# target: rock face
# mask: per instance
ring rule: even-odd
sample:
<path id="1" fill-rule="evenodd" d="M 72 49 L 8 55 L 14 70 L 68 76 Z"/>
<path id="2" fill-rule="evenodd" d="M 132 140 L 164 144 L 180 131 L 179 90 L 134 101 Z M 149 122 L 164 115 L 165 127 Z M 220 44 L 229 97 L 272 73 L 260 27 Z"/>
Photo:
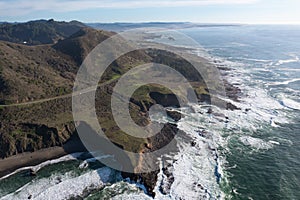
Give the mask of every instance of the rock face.
<path id="1" fill-rule="evenodd" d="M 164 154 L 170 154 L 168 155 L 175 154 L 179 151 L 175 140 L 173 140 L 176 134 L 183 134 L 183 132 L 178 129 L 175 124 L 171 124 L 167 123 L 169 124 L 165 124 L 161 132 L 152 137 L 148 139 L 149 144 L 150 144 L 148 148 L 145 148 L 144 153 L 150 152 L 154 152 L 158 150 L 160 150 L 167 145 L 172 141 L 174 142 L 171 146 L 164 150 Z M 157 175 L 160 171 L 158 170 L 147 173 L 140 173 L 133 174 L 127 173 L 123 173 L 123 177 L 128 177 L 132 180 L 137 181 L 139 181 L 146 186 L 147 192 L 150 195 L 154 197 L 155 193 L 153 191 L 155 186 L 157 182 Z M 154 158 L 155 160 L 155 156 L 160 157 L 159 155 L 155 155 L 155 152 L 154 154 Z M 159 165 L 158 161 L 155 165 Z M 166 169 L 165 172 L 167 173 Z M 171 176 L 170 179 L 172 179 Z"/>
<path id="2" fill-rule="evenodd" d="M 239 101 L 238 99 L 242 93 L 241 89 L 229 83 L 228 81 L 224 80 L 224 84 L 226 92 L 227 97 L 235 101 Z"/>
<path id="3" fill-rule="evenodd" d="M 170 107 L 179 107 L 180 105 L 178 100 L 175 94 L 162 94 L 158 92 L 150 92 L 149 96 L 159 104 L 165 107 L 169 106 Z"/>
<path id="4" fill-rule="evenodd" d="M 75 126 L 71 123 L 62 127 L 53 128 L 55 127 L 49 127 L 45 125 L 31 124 L 21 124 L 16 126 L 16 129 L 12 130 L 12 134 L 8 134 L 0 133 L 0 157 L 3 158 L 25 152 L 31 152 L 45 148 L 57 146 L 62 146 L 71 137 L 75 130 Z"/>
<path id="5" fill-rule="evenodd" d="M 171 171 L 170 172 L 170 168 L 172 168 L 172 165 L 170 164 L 167 165 L 169 166 L 165 166 L 162 170 L 162 171 L 165 176 L 164 176 L 159 188 L 160 192 L 165 195 L 169 194 L 170 192 L 171 187 L 174 182 L 174 177 Z"/>
<path id="6" fill-rule="evenodd" d="M 181 113 L 180 113 L 176 111 L 171 111 L 167 110 L 166 113 L 167 111 L 167 115 L 175 121 L 177 121 L 175 122 L 179 121 L 182 117 Z"/>

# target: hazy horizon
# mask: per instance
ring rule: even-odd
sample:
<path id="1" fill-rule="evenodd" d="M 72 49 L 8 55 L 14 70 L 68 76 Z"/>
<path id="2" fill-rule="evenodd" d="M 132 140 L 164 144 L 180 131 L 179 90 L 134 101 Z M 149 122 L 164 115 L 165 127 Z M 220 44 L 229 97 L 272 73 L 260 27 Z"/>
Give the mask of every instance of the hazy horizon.
<path id="1" fill-rule="evenodd" d="M 0 23 L 25 23 L 31 21 L 45 20 L 49 20 L 53 19 L 55 21 L 63 21 L 67 22 L 74 21 L 78 21 L 87 24 L 98 24 L 96 23 L 103 24 L 138 24 L 157 23 L 187 23 L 203 25 L 250 25 L 281 25 L 286 26 L 291 25 L 300 26 L 300 22 L 298 23 L 275 23 L 277 22 L 271 23 L 247 23 L 227 22 L 202 22 L 182 21 L 114 21 L 110 22 L 100 21 L 83 21 L 79 19 L 72 19 L 68 20 L 58 19 L 53 18 L 49 17 L 51 18 L 37 18 L 26 20 L 15 21 L 11 21 L 7 20 L 8 21 L 1 20 Z"/>
<path id="2" fill-rule="evenodd" d="M 153 0 L 151 1 L 147 0 L 143 1 L 133 0 L 104 0 L 100 1 L 92 0 L 85 1 L 69 0 L 57 1 L 59 0 L 42 1 L 32 0 L 34 1 L 15 0 L 11 1 L 5 0 L 0 0 L 0 21 L 15 22 L 21 22 L 38 19 L 46 19 L 53 18 L 59 21 L 69 21 L 74 19 L 86 23 L 100 23 L 127 22 L 131 23 L 152 22 L 186 22 L 201 23 L 236 24 L 300 24 L 300 16 L 298 9 L 300 6 L 300 2 L 295 0 L 288 0 L 284 1 L 276 0 L 190 0 L 186 1 L 180 0 Z"/>

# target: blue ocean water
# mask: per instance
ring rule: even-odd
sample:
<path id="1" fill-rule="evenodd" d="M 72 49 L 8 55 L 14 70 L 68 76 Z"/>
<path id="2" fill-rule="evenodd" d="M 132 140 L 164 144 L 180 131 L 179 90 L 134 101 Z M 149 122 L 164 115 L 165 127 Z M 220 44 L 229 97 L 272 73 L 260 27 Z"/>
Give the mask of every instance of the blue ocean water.
<path id="1" fill-rule="evenodd" d="M 268 119 L 264 123 L 252 121 L 249 115 L 249 123 L 253 128 L 245 127 L 241 119 L 237 119 L 243 129 L 239 132 L 230 130 L 234 135 L 230 134 L 225 168 L 228 176 L 229 186 L 226 190 L 227 198 L 238 199 L 300 199 L 300 119 L 300 26 L 248 26 L 217 27 L 190 29 L 181 31 L 196 40 L 213 58 L 229 61 L 228 66 L 235 70 L 229 75 L 229 79 L 243 90 L 242 102 L 248 102 L 247 106 L 263 118 Z M 273 144 L 272 148 L 256 148 L 258 143 L 265 141 Z"/>

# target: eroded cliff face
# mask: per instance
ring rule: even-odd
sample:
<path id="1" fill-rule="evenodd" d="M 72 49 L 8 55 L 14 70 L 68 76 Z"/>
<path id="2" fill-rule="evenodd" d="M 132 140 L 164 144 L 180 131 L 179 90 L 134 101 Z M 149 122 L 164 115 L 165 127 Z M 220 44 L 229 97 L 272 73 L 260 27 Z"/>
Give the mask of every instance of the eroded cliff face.
<path id="1" fill-rule="evenodd" d="M 175 94 L 164 94 L 157 92 L 150 92 L 150 94 L 149 94 L 152 99 L 159 104 L 165 107 L 180 107 L 179 101 L 178 100 Z"/>
<path id="2" fill-rule="evenodd" d="M 145 144 L 141 149 L 141 154 L 138 165 L 135 169 L 135 173 L 122 173 L 123 177 L 128 177 L 134 181 L 138 181 L 145 185 L 148 194 L 153 197 L 156 195 L 153 191 L 156 185 L 157 181 L 159 170 L 152 171 L 147 173 L 140 173 L 138 172 L 146 168 L 150 165 L 156 165 L 157 170 L 159 167 L 159 161 L 156 159 L 161 156 L 157 155 L 156 151 L 161 149 L 166 146 L 171 142 L 175 142 L 163 152 L 166 154 L 176 154 L 179 150 L 174 139 L 177 134 L 184 135 L 184 133 L 177 128 L 177 125 L 169 123 L 165 124 L 160 132 L 153 136 L 148 138 Z M 165 107 L 180 107 L 177 97 L 172 93 L 155 87 L 150 90 L 145 90 L 145 88 L 139 88 L 142 90 L 148 92 L 144 96 L 150 97 L 150 98 L 139 100 L 139 96 L 133 94 L 131 101 L 135 103 L 139 106 L 139 111 L 146 114 L 149 110 L 151 106 L 155 104 L 159 104 Z M 166 111 L 167 115 L 175 121 L 181 120 L 181 114 L 175 111 Z M 143 153 L 149 153 L 152 152 L 153 156 L 151 163 L 149 160 L 145 161 L 143 157 Z M 139 91 L 136 92 L 139 93 Z"/>
<path id="3" fill-rule="evenodd" d="M 159 161 L 160 160 L 156 159 L 161 157 L 155 153 L 155 151 L 160 150 L 167 145 L 172 141 L 173 142 L 171 146 L 164 151 L 165 154 L 172 155 L 176 154 L 179 150 L 174 139 L 174 137 L 178 134 L 183 135 L 184 133 L 178 129 L 176 125 L 174 124 L 167 123 L 159 133 L 152 137 L 148 138 L 148 143 L 141 152 L 142 153 L 148 153 L 153 152 L 153 157 L 151 162 L 151 164 L 149 160 L 145 161 L 141 159 L 138 168 L 146 167 L 150 164 L 152 165 L 156 165 L 157 170 L 145 173 L 139 173 L 140 169 L 135 169 L 136 173 L 122 173 L 123 177 L 128 177 L 132 180 L 137 182 L 141 182 L 146 188 L 149 195 L 153 197 L 155 196 L 155 192 L 153 191 L 156 185 L 158 179 L 159 167 Z M 146 164 L 142 162 L 146 162 L 148 164 Z M 142 158 L 142 154 L 141 153 L 141 158 Z"/>
<path id="4" fill-rule="evenodd" d="M 71 136 L 75 133 L 75 128 L 74 124 L 70 122 L 70 123 L 56 127 L 51 127 L 41 124 L 28 124 L 30 123 L 22 124 L 16 124 L 15 126 L 7 127 L 1 127 L 0 130 L 0 146 L 0 157 L 3 158 L 7 157 L 21 153 L 28 152 L 33 152 L 42 149 L 57 146 L 61 146 L 69 140 Z M 8 127 L 10 134 L 5 134 Z M 3 128 L 7 128 L 4 133 Z"/>

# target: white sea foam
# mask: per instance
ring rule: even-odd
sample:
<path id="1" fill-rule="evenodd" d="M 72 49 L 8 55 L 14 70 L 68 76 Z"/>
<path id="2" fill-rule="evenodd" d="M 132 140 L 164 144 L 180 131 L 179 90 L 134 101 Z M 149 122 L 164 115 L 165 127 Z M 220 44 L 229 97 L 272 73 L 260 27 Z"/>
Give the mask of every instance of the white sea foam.
<path id="1" fill-rule="evenodd" d="M 263 126 L 278 127 L 280 123 L 286 123 L 287 119 L 284 113 L 278 111 L 286 108 L 275 98 L 270 96 L 266 90 L 254 84 L 251 73 L 253 69 L 247 68 L 244 64 L 232 62 L 217 58 L 213 58 L 212 62 L 220 66 L 230 67 L 234 68 L 226 78 L 229 82 L 238 84 L 241 88 L 244 95 L 240 96 L 240 101 L 236 102 L 225 97 L 218 97 L 242 109 L 233 111 L 220 109 L 213 107 L 214 113 L 221 113 L 229 119 L 227 120 L 221 118 L 225 118 L 214 114 L 207 114 L 207 105 L 192 105 L 195 113 L 183 110 L 179 110 L 185 117 L 177 123 L 179 128 L 194 138 L 197 144 L 195 147 L 181 144 L 180 148 L 182 151 L 174 158 L 177 160 L 173 165 L 174 182 L 171 187 L 170 195 L 162 195 L 156 187 L 155 191 L 160 199 L 177 199 L 181 198 L 185 199 L 214 198 L 223 198 L 222 193 L 216 181 L 215 170 L 216 165 L 215 156 L 211 150 L 221 145 L 226 149 L 226 140 L 231 138 L 223 138 L 222 133 L 225 130 L 233 135 L 242 133 L 246 130 L 251 134 L 255 134 L 257 130 Z M 245 145 L 257 150 L 261 149 L 266 150 L 271 148 L 275 145 L 281 145 L 275 140 L 265 141 L 261 139 L 250 136 L 241 136 L 240 141 Z M 223 175 L 222 170 L 222 164 L 227 161 L 219 157 L 217 160 L 219 173 Z M 211 134 L 207 138 L 199 137 L 197 131 L 205 130 Z M 157 187 L 165 176 L 160 172 Z M 259 62 L 268 62 L 271 60 L 262 60 Z M 263 80 L 256 83 L 264 84 Z M 202 187 L 197 187 L 198 182 Z"/>
<path id="2" fill-rule="evenodd" d="M 280 143 L 276 141 L 270 140 L 269 139 L 269 143 L 277 145 L 280 145 Z"/>
<path id="3" fill-rule="evenodd" d="M 143 193 L 132 193 L 128 194 L 124 193 L 125 194 L 118 195 L 114 197 L 111 198 L 111 200 L 151 200 L 154 199 L 149 196 Z M 162 198 L 161 200 L 163 200 Z"/>
<path id="4" fill-rule="evenodd" d="M 240 102 L 236 102 L 232 100 L 225 98 L 219 97 L 224 100 L 231 103 L 241 109 L 241 110 L 230 111 L 226 110 L 220 112 L 226 115 L 230 119 L 226 125 L 226 129 L 231 130 L 247 130 L 250 132 L 255 132 L 260 127 L 259 125 L 268 123 L 272 126 L 279 126 L 276 124 L 287 122 L 286 116 L 281 113 L 276 111 L 284 108 L 276 99 L 268 97 L 267 93 L 263 90 L 258 90 L 254 89 L 251 91 L 249 91 L 247 97 L 242 97 Z"/>
<path id="5" fill-rule="evenodd" d="M 278 137 L 272 137 L 268 138 L 269 140 L 269 142 L 279 144 L 286 145 L 284 146 L 289 146 L 293 145 L 293 142 L 290 140 Z"/>
<path id="6" fill-rule="evenodd" d="M 288 108 L 296 110 L 300 110 L 300 103 L 295 101 L 291 99 L 285 98 L 287 97 L 282 97 L 281 101 L 280 99 L 281 104 Z"/>
<path id="7" fill-rule="evenodd" d="M 136 197 L 140 196 L 140 199 L 152 199 L 152 198 L 144 193 L 135 183 L 131 183 L 127 181 L 120 181 L 113 184 L 105 186 L 105 187 L 102 191 L 101 197 L 97 197 L 100 199 L 120 199 L 124 200 L 131 199 L 131 197 Z M 111 195 L 112 192 L 115 195 Z"/>
<path id="8" fill-rule="evenodd" d="M 178 128 L 184 131 L 194 138 L 197 144 L 195 147 L 181 145 L 181 151 L 176 157 L 177 161 L 173 165 L 174 182 L 171 188 L 170 195 L 162 195 L 156 186 L 155 192 L 158 194 L 159 199 L 177 199 L 181 198 L 186 199 L 201 199 L 200 196 L 211 194 L 214 198 L 221 194 L 220 189 L 216 183 L 215 176 L 212 170 L 215 163 L 209 147 L 205 145 L 213 144 L 216 146 L 221 145 L 226 149 L 226 140 L 231 138 L 230 134 L 234 135 L 238 134 L 241 135 L 240 140 L 243 144 L 257 150 L 267 150 L 282 143 L 282 140 L 272 139 L 263 140 L 259 138 L 255 138 L 254 134 L 260 129 L 265 127 L 274 128 L 278 127 L 282 123 L 288 123 L 289 121 L 285 113 L 286 107 L 299 108 L 298 102 L 291 101 L 284 99 L 281 104 L 275 97 L 270 96 L 268 89 L 264 89 L 268 82 L 263 79 L 259 79 L 253 71 L 266 72 L 275 72 L 269 67 L 281 65 L 300 61 L 298 57 L 293 56 L 293 59 L 281 60 L 274 64 L 272 60 L 262 59 L 247 59 L 243 58 L 240 60 L 251 60 L 263 64 L 268 63 L 264 67 L 254 66 L 237 62 L 232 62 L 222 58 L 214 57 L 202 53 L 198 56 L 204 56 L 218 66 L 231 68 L 230 73 L 226 73 L 225 79 L 241 88 L 243 93 L 238 103 L 225 97 L 220 98 L 237 106 L 242 110 L 231 111 L 214 108 L 214 112 L 218 112 L 223 114 L 230 119 L 221 121 L 221 117 L 216 116 L 213 114 L 209 115 L 206 113 L 207 109 L 201 105 L 193 105 L 196 113 L 180 111 L 185 117 L 178 122 Z M 211 135 L 207 139 L 198 138 L 196 130 L 207 130 Z M 207 189 L 208 193 L 203 192 L 198 188 L 194 186 L 192 182 L 200 183 L 202 187 Z M 288 84 L 299 80 L 294 79 L 281 82 L 275 84 Z M 160 172 L 157 187 L 165 176 Z M 229 135 L 227 139 L 222 137 L 222 133 L 225 129 Z M 222 169 L 222 162 L 226 162 L 223 158 L 219 158 L 220 168 L 220 172 Z M 248 135 L 244 136 L 245 131 L 253 136 Z M 271 74 L 277 77 L 279 74 L 273 73 Z"/>
<path id="9" fill-rule="evenodd" d="M 247 47 L 251 46 L 248 44 L 237 42 L 231 42 L 230 45 L 233 45 L 230 47 L 234 46 L 243 47 Z"/>
<path id="10" fill-rule="evenodd" d="M 174 177 L 174 182 L 171 187 L 170 196 L 174 199 L 199 199 L 200 197 L 204 197 L 208 199 L 209 197 L 216 198 L 222 195 L 222 193 L 216 181 L 215 172 L 216 163 L 214 159 L 215 159 L 215 155 L 209 149 L 209 144 L 199 140 L 195 140 L 199 143 L 194 148 L 190 148 L 190 146 L 185 147 L 185 150 L 176 157 L 177 161 L 173 165 L 174 169 L 173 173 Z"/>
<path id="11" fill-rule="evenodd" d="M 300 78 L 296 78 L 292 79 L 284 81 L 278 82 L 268 83 L 268 85 L 288 85 L 288 84 L 300 81 Z"/>
<path id="12" fill-rule="evenodd" d="M 283 71 L 291 71 L 300 72 L 300 68 L 276 68 L 276 70 Z"/>
<path id="13" fill-rule="evenodd" d="M 206 114 L 207 110 L 210 106 L 208 105 L 190 104 L 195 112 L 191 112 L 191 108 L 172 109 L 179 111 L 184 117 L 177 123 L 178 127 L 190 136 L 197 145 L 191 146 L 191 141 L 185 141 L 181 138 L 176 136 L 176 138 L 180 152 L 174 157 L 170 159 L 173 161 L 169 170 L 174 175 L 174 181 L 171 186 L 169 194 L 165 195 L 160 192 L 159 187 L 165 187 L 166 178 L 162 171 L 162 164 L 160 173 L 158 175 L 158 180 L 154 191 L 156 194 L 156 199 L 207 199 L 214 198 L 212 199 L 222 198 L 223 194 L 217 181 L 216 172 L 222 177 L 221 165 L 222 161 L 220 157 L 218 157 L 217 146 L 224 142 L 219 134 L 211 127 L 217 127 L 221 130 L 224 126 L 224 122 L 220 122 L 217 118 L 209 115 L 211 114 Z M 203 136 L 201 133 L 203 130 Z M 215 124 L 220 124 L 220 126 Z"/>
<path id="14" fill-rule="evenodd" d="M 102 187 L 111 180 L 111 176 L 114 172 L 109 168 L 105 167 L 97 170 L 90 171 L 82 175 L 75 177 L 71 172 L 63 175 L 53 175 L 49 178 L 45 178 L 34 181 L 29 183 L 21 188 L 15 192 L 7 195 L 1 198 L 1 200 L 26 199 L 30 198 L 37 200 L 54 199 L 58 200 L 63 199 L 69 199 L 69 198 L 82 195 L 84 191 L 88 190 L 97 189 Z"/>
<path id="15" fill-rule="evenodd" d="M 280 60 L 274 65 L 278 66 L 284 64 L 290 63 L 299 62 L 300 60 L 298 56 L 293 56 L 293 58 L 284 60 Z"/>
<path id="16" fill-rule="evenodd" d="M 250 147 L 254 148 L 258 150 L 261 149 L 265 150 L 269 149 L 273 147 L 274 141 L 270 142 L 266 142 L 263 140 L 259 138 L 255 138 L 250 136 L 243 136 L 239 138 L 242 143 L 247 146 L 252 146 Z"/>
<path id="17" fill-rule="evenodd" d="M 241 58 L 236 58 L 239 59 L 251 61 L 259 62 L 268 63 L 272 62 L 272 60 L 262 59 L 248 58 L 243 57 Z"/>
<path id="18" fill-rule="evenodd" d="M 281 103 L 274 97 L 270 96 L 267 89 L 263 89 L 263 85 L 266 83 L 262 81 L 253 81 L 251 74 L 251 69 L 242 69 L 244 68 L 233 70 L 231 75 L 225 77 L 230 83 L 234 82 L 239 83 L 239 86 L 242 90 L 243 94 L 239 98 L 241 102 L 235 102 L 228 99 L 223 99 L 237 106 L 243 110 L 250 110 L 247 112 L 238 112 L 240 111 L 229 112 L 228 114 L 231 119 L 231 125 L 233 121 L 242 128 L 252 129 L 252 131 L 255 131 L 259 124 L 265 123 L 269 123 L 270 125 L 277 126 L 278 123 L 287 123 L 288 119 L 284 113 L 280 112 L 280 110 L 285 109 L 285 106 Z"/>
<path id="19" fill-rule="evenodd" d="M 20 168 L 10 174 L 7 175 L 0 178 L 0 181 L 9 177 L 21 171 L 28 170 L 33 170 L 31 171 L 35 172 L 39 171 L 42 168 L 49 165 L 56 164 L 62 162 L 73 160 L 75 160 L 83 154 L 84 153 L 78 153 L 68 154 L 68 155 L 61 157 L 60 158 L 46 161 L 40 164 L 39 165 L 26 167 Z"/>
<path id="20" fill-rule="evenodd" d="M 85 160 L 80 163 L 79 168 L 84 169 L 82 168 L 86 168 L 90 165 L 88 164 L 91 163 L 96 162 L 102 159 L 108 158 L 112 158 L 114 156 L 108 155 L 104 155 L 100 156 L 89 158 Z"/>
<path id="21" fill-rule="evenodd" d="M 185 116 L 178 124 L 178 127 L 195 138 L 197 142 L 197 146 L 193 148 L 188 146 L 180 148 L 185 151 L 177 157 L 178 161 L 173 164 L 174 168 L 174 182 L 171 187 L 170 196 L 171 199 L 188 198 L 192 199 L 196 197 L 208 195 L 207 197 L 212 194 L 213 197 L 222 196 L 220 189 L 214 179 L 216 178 L 212 170 L 215 162 L 208 162 L 207 159 L 213 160 L 213 156 L 208 152 L 212 152 L 205 145 L 211 143 L 217 146 L 221 144 L 226 150 L 226 140 L 222 136 L 223 128 L 233 134 L 243 134 L 246 129 L 249 134 L 255 134 L 257 130 L 264 126 L 277 127 L 282 123 L 287 123 L 288 119 L 283 111 L 288 103 L 289 107 L 298 108 L 298 103 L 285 100 L 284 104 L 280 103 L 276 98 L 269 95 L 268 90 L 261 87 L 266 83 L 262 80 L 254 80 L 252 76 L 253 69 L 242 63 L 227 61 L 221 58 L 212 58 L 211 61 L 219 66 L 226 66 L 234 69 L 225 77 L 230 83 L 234 83 L 239 85 L 243 92 L 238 103 L 225 97 L 220 98 L 242 109 L 233 111 L 223 110 L 214 108 L 215 112 L 223 113 L 230 120 L 220 120 L 221 117 L 214 116 L 213 113 L 210 118 L 205 112 L 208 110 L 200 105 L 192 105 L 197 113 L 185 112 L 181 113 Z M 280 142 L 273 140 L 264 141 L 264 140 L 250 136 L 241 136 L 240 141 L 245 145 L 257 150 L 267 150 L 271 148 L 275 145 L 280 145 Z M 212 134 L 206 141 L 207 143 L 199 141 L 195 130 L 202 130 L 210 131 Z M 198 190 L 193 186 L 192 182 L 200 183 L 202 187 L 207 189 L 208 193 Z M 220 171 L 222 170 L 222 162 L 227 162 L 219 157 Z M 269 63 L 272 60 L 257 60 L 253 59 L 253 61 Z M 270 71 L 269 69 L 257 68 L 257 70 Z M 283 82 L 284 85 L 298 80 L 294 80 L 287 82 Z M 281 61 L 281 63 L 293 62 L 291 60 Z M 168 197 L 166 196 L 160 196 L 161 199 Z M 198 112 L 205 113 L 200 116 Z M 197 152 L 192 150 L 197 148 Z M 197 162 L 201 159 L 201 163 Z M 227 139 L 230 139 L 230 134 Z"/>

